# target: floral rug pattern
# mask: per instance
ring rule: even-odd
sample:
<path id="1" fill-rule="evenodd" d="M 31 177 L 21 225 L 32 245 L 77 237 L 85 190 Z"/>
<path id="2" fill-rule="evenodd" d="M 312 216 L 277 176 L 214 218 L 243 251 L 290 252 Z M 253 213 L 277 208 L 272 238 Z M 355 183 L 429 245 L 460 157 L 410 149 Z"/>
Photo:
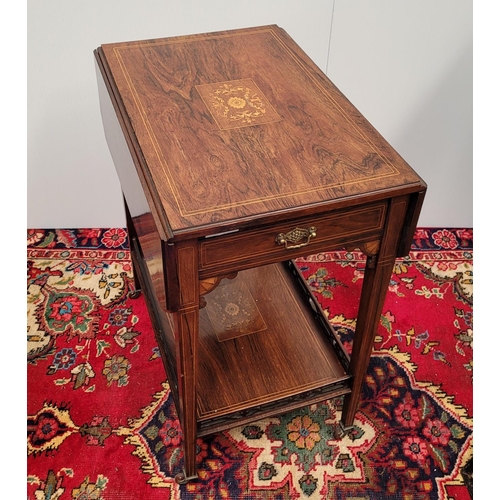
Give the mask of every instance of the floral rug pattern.
<path id="1" fill-rule="evenodd" d="M 199 480 L 180 486 L 172 478 L 183 468 L 182 435 L 143 297 L 132 299 L 127 295 L 133 285 L 127 234 L 123 228 L 102 229 L 28 230 L 27 330 L 28 393 L 27 438 L 28 468 L 27 487 L 29 499 L 244 499 L 444 499 L 470 499 L 466 470 L 472 459 L 473 436 L 472 379 L 473 362 L 472 283 L 472 229 L 417 229 L 410 255 L 397 261 L 384 307 L 358 413 L 353 427 L 340 439 L 334 432 L 342 406 L 342 397 L 197 440 Z M 348 351 L 354 335 L 357 301 L 363 280 L 364 258 L 360 252 L 337 251 L 314 255 L 296 261 Z"/>

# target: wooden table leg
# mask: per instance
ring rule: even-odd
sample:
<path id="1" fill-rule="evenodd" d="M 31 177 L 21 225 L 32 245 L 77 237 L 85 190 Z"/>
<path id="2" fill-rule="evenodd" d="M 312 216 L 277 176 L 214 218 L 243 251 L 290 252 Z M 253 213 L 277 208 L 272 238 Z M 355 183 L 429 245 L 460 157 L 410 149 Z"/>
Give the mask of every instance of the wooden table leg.
<path id="1" fill-rule="evenodd" d="M 196 463 L 196 443 L 197 431 L 196 408 L 196 355 L 198 340 L 199 318 L 199 308 L 195 307 L 175 314 L 176 320 L 178 347 L 178 368 L 179 396 L 181 407 L 179 415 L 183 436 L 184 461 L 185 465 L 183 473 L 176 476 L 176 481 L 181 484 L 197 478 Z"/>
<path id="2" fill-rule="evenodd" d="M 134 244 L 133 240 L 137 238 L 135 229 L 125 197 L 123 195 L 123 201 L 125 210 L 126 218 L 127 229 L 129 241 L 129 247 L 132 251 Z M 131 258 L 133 271 L 134 289 L 128 292 L 129 298 L 135 299 L 140 295 L 141 289 L 141 284 L 138 277 L 139 273 L 137 269 L 137 263 L 134 257 L 134 252 L 131 252 Z"/>
<path id="3" fill-rule="evenodd" d="M 195 243 L 186 242 L 175 246 L 176 266 L 176 276 L 178 295 L 178 309 L 174 313 L 178 386 L 180 406 L 180 420 L 183 436 L 184 461 L 185 465 L 183 473 L 176 476 L 176 481 L 181 484 L 197 478 L 196 463 L 196 441 L 197 433 L 196 400 L 197 355 L 199 331 L 199 294 L 197 248 Z"/>
<path id="4" fill-rule="evenodd" d="M 408 197 L 401 197 L 393 200 L 389 208 L 385 228 L 378 255 L 368 259 L 365 271 L 350 363 L 350 371 L 353 376 L 351 393 L 345 396 L 342 415 L 342 421 L 345 428 L 353 424 L 355 415 L 358 408 L 361 391 L 372 352 L 374 340 L 380 320 L 380 316 L 387 292 L 395 261 L 400 237 L 405 219 L 408 203 Z"/>
<path id="5" fill-rule="evenodd" d="M 351 355 L 350 369 L 353 379 L 351 388 L 352 392 L 345 396 L 342 417 L 344 427 L 352 426 L 358 406 L 362 387 L 372 351 L 373 344 L 380 316 L 393 268 L 394 260 L 383 263 L 377 263 L 374 268 L 366 268 L 354 338 L 353 349 Z"/>

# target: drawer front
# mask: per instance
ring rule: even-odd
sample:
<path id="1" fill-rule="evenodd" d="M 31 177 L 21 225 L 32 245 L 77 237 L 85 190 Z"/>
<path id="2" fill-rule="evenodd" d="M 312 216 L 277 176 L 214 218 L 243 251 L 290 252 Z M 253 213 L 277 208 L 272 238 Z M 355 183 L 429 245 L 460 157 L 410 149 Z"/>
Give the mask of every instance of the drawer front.
<path id="1" fill-rule="evenodd" d="M 240 266 L 255 265 L 285 260 L 332 249 L 351 243 L 362 242 L 381 235 L 384 223 L 386 211 L 386 203 L 378 203 L 372 205 L 284 222 L 258 229 L 229 234 L 203 240 L 200 244 L 200 270 L 234 270 Z"/>

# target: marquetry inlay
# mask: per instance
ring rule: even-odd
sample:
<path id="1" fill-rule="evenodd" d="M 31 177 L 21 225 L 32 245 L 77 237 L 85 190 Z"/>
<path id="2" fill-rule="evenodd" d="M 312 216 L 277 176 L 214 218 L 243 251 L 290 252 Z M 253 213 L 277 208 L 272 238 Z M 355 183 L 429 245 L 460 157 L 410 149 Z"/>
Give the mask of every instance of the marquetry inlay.
<path id="1" fill-rule="evenodd" d="M 252 79 L 242 79 L 224 82 L 200 85 L 196 86 L 197 90 L 218 126 L 222 130 L 262 124 L 279 121 L 281 118 Z"/>
<path id="2" fill-rule="evenodd" d="M 222 284 L 208 295 L 205 296 L 207 304 L 206 308 L 210 321 L 219 341 L 223 341 L 250 334 L 267 329 L 266 324 L 252 295 L 245 283 L 241 282 L 228 281 L 227 283 Z"/>

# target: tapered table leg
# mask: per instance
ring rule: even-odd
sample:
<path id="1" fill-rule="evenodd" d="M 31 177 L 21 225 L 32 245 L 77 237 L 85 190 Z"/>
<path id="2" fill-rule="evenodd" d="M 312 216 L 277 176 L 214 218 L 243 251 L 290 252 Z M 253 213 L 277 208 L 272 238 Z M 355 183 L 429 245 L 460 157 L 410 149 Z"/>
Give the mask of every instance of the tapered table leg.
<path id="1" fill-rule="evenodd" d="M 392 200 L 388 211 L 384 234 L 382 238 L 378 255 L 367 260 L 357 319 L 350 365 L 350 372 L 353 377 L 350 395 L 345 396 L 342 415 L 342 421 L 345 428 L 353 424 L 359 401 L 362 388 L 372 352 L 374 340 L 380 320 L 380 316 L 387 292 L 395 261 L 399 240 L 401 236 L 408 204 L 408 197 L 401 197 Z"/>
<path id="2" fill-rule="evenodd" d="M 126 217 L 127 230 L 129 239 L 129 248 L 132 249 L 134 248 L 134 244 L 133 240 L 137 238 L 136 232 L 128 206 L 126 201 L 123 196 L 123 199 Z M 132 251 L 131 258 L 133 271 L 134 289 L 129 292 L 129 297 L 133 299 L 137 298 L 140 294 L 141 290 L 141 284 L 138 277 L 139 273 L 137 269 L 137 263 L 134 256 Z"/>
<path id="3" fill-rule="evenodd" d="M 197 432 L 196 409 L 196 355 L 198 340 L 199 316 L 199 309 L 197 307 L 176 313 L 176 320 L 178 331 L 178 369 L 179 391 L 181 408 L 179 416 L 183 435 L 184 460 L 185 464 L 184 473 L 176 477 L 177 482 L 182 483 L 197 478 L 196 465 L 196 440 Z"/>
<path id="4" fill-rule="evenodd" d="M 393 268 L 394 260 L 388 262 L 376 264 L 374 268 L 366 268 L 356 327 L 350 366 L 350 370 L 353 377 L 351 393 L 345 396 L 343 410 L 342 420 L 345 427 L 352 426 L 358 406 L 364 378 L 370 359 L 373 344 L 380 316 Z"/>
<path id="5" fill-rule="evenodd" d="M 177 309 L 174 313 L 178 387 L 180 407 L 179 415 L 183 436 L 184 461 L 185 465 L 183 473 L 176 476 L 176 481 L 181 484 L 197 478 L 196 465 L 196 439 L 197 435 L 196 394 L 197 357 L 199 330 L 199 291 L 197 250 L 196 243 L 187 242 L 176 246 L 174 251 L 176 259 L 175 276 L 177 295 Z"/>

